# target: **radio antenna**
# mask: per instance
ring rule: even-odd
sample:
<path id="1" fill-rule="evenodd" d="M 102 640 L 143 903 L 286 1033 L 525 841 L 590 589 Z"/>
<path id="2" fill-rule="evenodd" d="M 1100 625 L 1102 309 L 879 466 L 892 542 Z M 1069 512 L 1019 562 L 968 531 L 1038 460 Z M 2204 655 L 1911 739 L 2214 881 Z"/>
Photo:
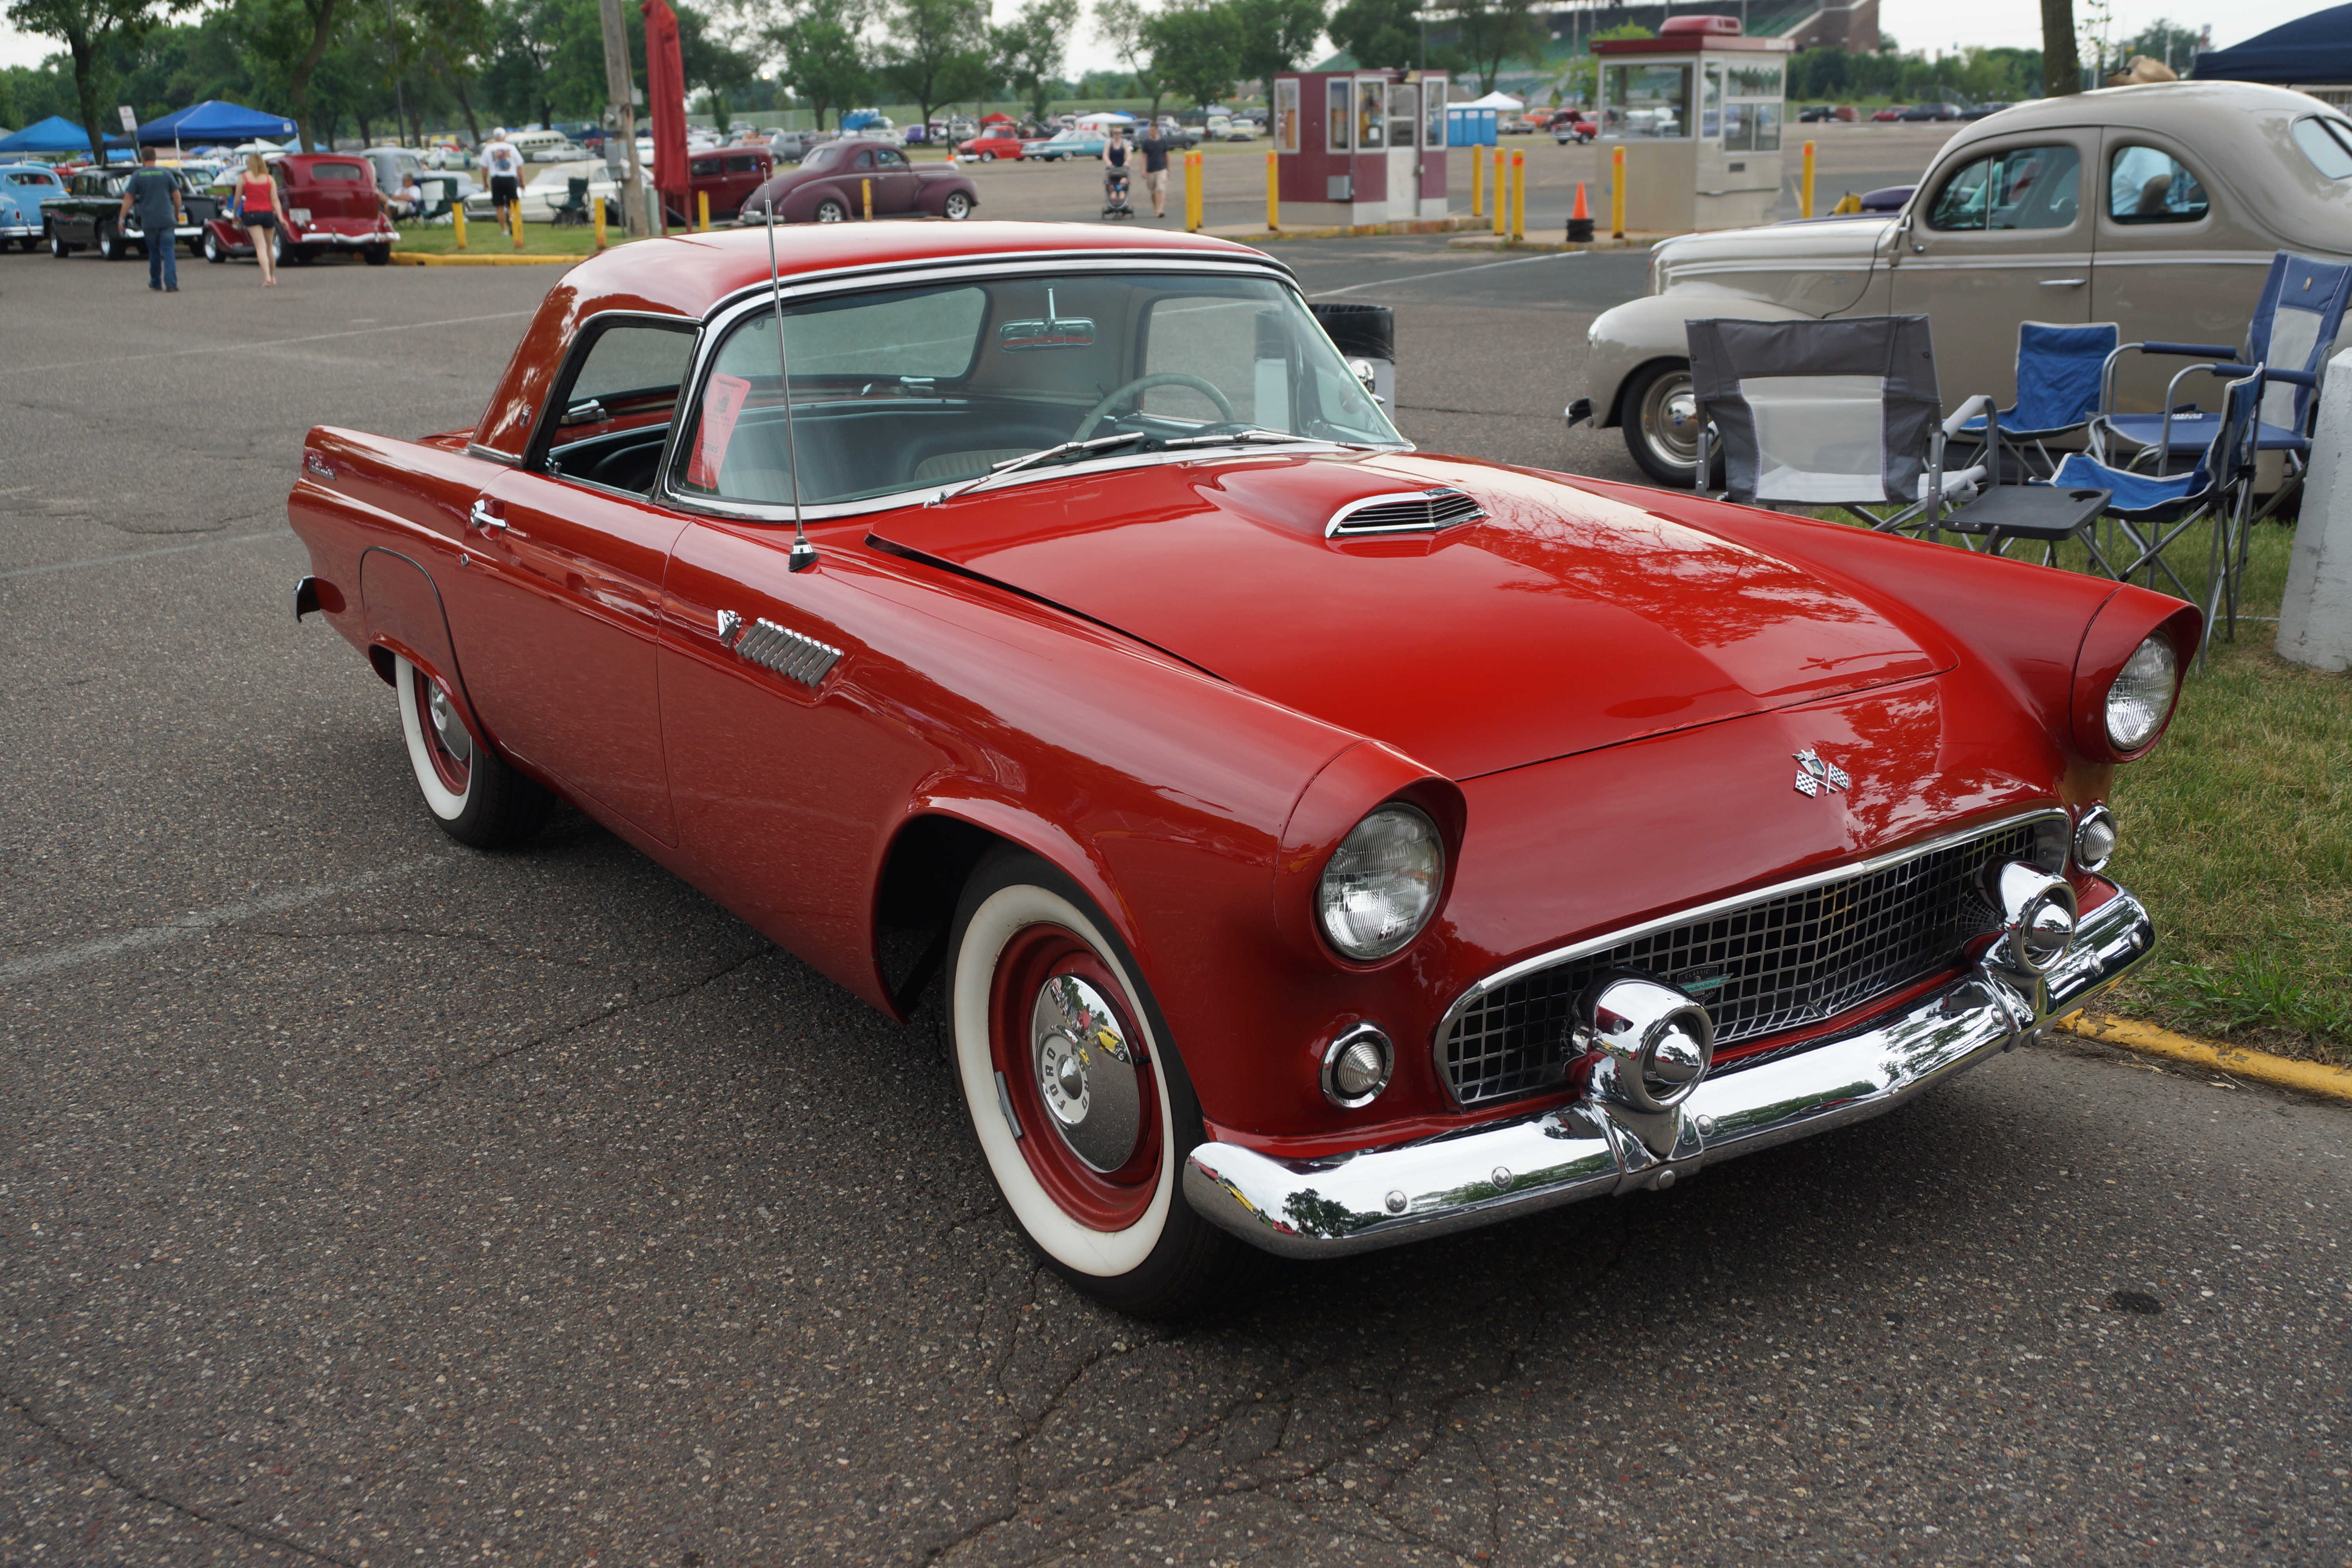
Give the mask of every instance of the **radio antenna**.
<path id="1" fill-rule="evenodd" d="M 787 458 L 790 476 L 794 536 L 787 563 L 790 572 L 799 573 L 815 565 L 818 554 L 806 537 L 803 522 L 797 458 L 781 293 L 781 286 L 774 232 L 775 219 L 773 195 L 765 199 L 766 226 L 771 264 L 772 303 L 776 329 L 780 385 L 787 442 Z"/>

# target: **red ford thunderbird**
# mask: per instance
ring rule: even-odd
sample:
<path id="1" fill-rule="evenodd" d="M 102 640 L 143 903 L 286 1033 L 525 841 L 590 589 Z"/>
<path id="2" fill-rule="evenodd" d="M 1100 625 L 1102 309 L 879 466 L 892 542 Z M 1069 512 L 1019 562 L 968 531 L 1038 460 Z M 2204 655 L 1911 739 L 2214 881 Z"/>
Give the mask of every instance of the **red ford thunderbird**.
<path id="1" fill-rule="evenodd" d="M 1011 1214 L 1055 1268 L 1095 1297 L 1138 1315 L 1181 1312 L 1228 1289 L 1253 1252 L 1331 1257 L 1690 1178 L 1714 1163 L 1872 1116 L 2033 1037 L 2147 958 L 2154 931 L 2139 900 L 2109 879 L 2112 773 L 2158 743 L 2200 626 L 2195 608 L 2139 588 L 1691 497 L 1414 451 L 1349 371 L 1279 261 L 1213 237 L 974 224 L 795 232 L 780 279 L 756 231 L 647 242 L 585 260 L 550 292 L 477 426 L 409 442 L 324 426 L 310 434 L 289 510 L 314 564 L 298 587 L 392 687 L 425 807 L 458 840 L 485 849 L 522 844 L 560 795 L 888 1016 L 904 1016 L 938 984 L 970 1126 Z"/>

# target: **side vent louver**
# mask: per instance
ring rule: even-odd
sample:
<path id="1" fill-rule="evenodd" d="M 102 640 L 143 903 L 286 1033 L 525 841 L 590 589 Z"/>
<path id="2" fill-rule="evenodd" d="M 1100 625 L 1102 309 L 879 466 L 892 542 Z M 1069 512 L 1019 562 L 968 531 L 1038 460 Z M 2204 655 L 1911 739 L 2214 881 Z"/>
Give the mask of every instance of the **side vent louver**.
<path id="1" fill-rule="evenodd" d="M 753 622 L 732 644 L 740 658 L 811 688 L 817 686 L 841 657 L 840 650 L 761 618 Z"/>
<path id="2" fill-rule="evenodd" d="M 1335 513 L 1326 527 L 1326 538 L 1408 532 L 1431 532 L 1482 519 L 1486 515 L 1477 502 L 1466 493 L 1445 486 L 1421 491 L 1372 497 L 1350 503 Z"/>

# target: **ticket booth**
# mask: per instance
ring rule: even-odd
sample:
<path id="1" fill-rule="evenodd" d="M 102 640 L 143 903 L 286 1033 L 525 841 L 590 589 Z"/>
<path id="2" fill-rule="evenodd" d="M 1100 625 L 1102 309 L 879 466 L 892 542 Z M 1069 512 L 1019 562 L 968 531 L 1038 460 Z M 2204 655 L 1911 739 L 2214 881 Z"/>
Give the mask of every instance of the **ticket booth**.
<path id="1" fill-rule="evenodd" d="M 1670 18 L 1656 38 L 1596 40 L 1600 69 L 1599 164 L 1606 200 L 1614 148 L 1625 149 L 1627 228 L 1639 232 L 1676 233 L 1748 226 L 1764 221 L 1781 194 L 1787 39 L 1745 37 L 1735 16 L 1693 16 Z"/>
<path id="2" fill-rule="evenodd" d="M 1359 226 L 1446 216 L 1446 75 L 1433 71 L 1358 71 L 1280 73 L 1273 80 L 1271 128 L 1276 154 L 1278 216 L 1282 226 Z"/>

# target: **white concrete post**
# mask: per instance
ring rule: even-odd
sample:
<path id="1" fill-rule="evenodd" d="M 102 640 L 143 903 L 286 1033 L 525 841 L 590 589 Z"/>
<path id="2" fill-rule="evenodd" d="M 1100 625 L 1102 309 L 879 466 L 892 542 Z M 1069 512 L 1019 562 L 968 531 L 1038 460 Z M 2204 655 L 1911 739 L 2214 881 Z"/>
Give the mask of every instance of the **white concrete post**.
<path id="1" fill-rule="evenodd" d="M 2326 671 L 2342 671 L 2352 666 L 2352 348 L 2330 360 L 2318 408 L 2307 479 L 2281 614 L 2275 650 L 2283 658 Z"/>

